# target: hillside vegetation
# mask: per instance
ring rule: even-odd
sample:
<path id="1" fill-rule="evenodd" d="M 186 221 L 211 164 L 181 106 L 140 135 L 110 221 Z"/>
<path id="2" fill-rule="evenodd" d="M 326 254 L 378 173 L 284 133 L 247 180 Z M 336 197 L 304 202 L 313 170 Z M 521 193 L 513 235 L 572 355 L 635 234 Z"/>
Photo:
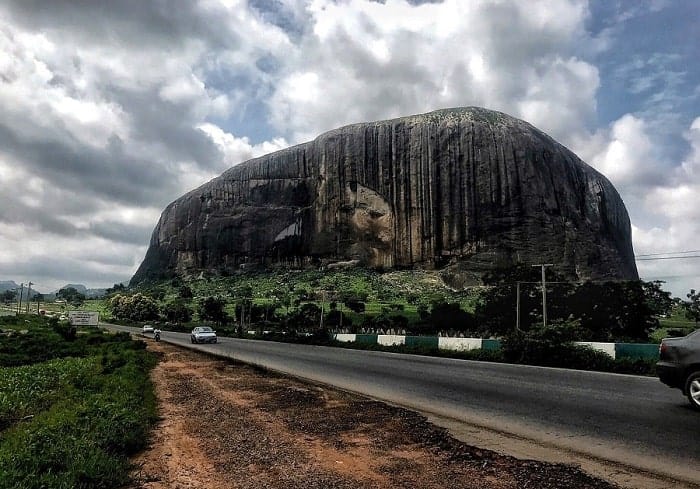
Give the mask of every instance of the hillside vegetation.
<path id="1" fill-rule="evenodd" d="M 207 321 L 216 324 L 223 334 L 243 334 L 248 331 L 293 332 L 316 332 L 323 330 L 353 332 L 491 337 L 504 338 L 517 331 L 540 335 L 542 320 L 542 300 L 539 269 L 521 266 L 496 271 L 483 278 L 486 285 L 455 290 L 446 286 L 439 272 L 406 270 L 383 273 L 362 269 L 325 271 L 315 270 L 283 270 L 268 272 L 249 272 L 226 276 L 204 276 L 147 283 L 133 289 L 113 290 L 105 306 L 116 320 L 128 321 L 160 321 L 168 327 L 186 329 L 191 322 Z M 684 307 L 661 288 L 661 283 L 634 281 L 571 283 L 548 270 L 547 299 L 548 323 L 578 340 L 647 342 L 661 333 L 684 333 L 694 328 L 694 321 L 683 321 Z"/>

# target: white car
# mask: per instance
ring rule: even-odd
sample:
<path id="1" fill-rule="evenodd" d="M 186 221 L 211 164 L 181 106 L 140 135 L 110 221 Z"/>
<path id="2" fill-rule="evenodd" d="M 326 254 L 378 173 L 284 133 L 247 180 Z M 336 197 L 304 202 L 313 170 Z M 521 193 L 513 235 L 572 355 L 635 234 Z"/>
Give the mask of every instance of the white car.
<path id="1" fill-rule="evenodd" d="M 154 331 L 154 330 L 153 326 L 149 325 L 144 325 L 142 329 L 142 333 L 144 334 L 149 333 L 153 333 Z"/>
<path id="2" fill-rule="evenodd" d="M 213 328 L 206 326 L 202 326 L 200 327 L 196 327 L 192 330 L 191 335 L 191 343 L 217 343 L 217 339 L 216 332 L 211 329 Z"/>

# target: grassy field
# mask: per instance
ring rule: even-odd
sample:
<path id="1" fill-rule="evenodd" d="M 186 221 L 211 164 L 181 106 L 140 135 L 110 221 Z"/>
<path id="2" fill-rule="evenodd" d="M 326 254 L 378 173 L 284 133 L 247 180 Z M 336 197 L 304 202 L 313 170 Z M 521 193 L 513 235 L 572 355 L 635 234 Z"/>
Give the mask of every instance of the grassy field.
<path id="1" fill-rule="evenodd" d="M 148 373 L 156 359 L 145 350 L 145 344 L 131 339 L 128 334 L 110 334 L 94 328 L 74 332 L 67 326 L 38 316 L 0 317 L 0 482 L 0 488 L 40 488 L 119 487 L 128 482 L 129 463 L 127 458 L 143 448 L 150 428 L 156 418 L 156 404 Z"/>
<path id="2" fill-rule="evenodd" d="M 693 321 L 686 318 L 685 313 L 681 307 L 675 305 L 668 317 L 659 319 L 660 327 L 651 334 L 651 338 L 656 342 L 660 342 L 663 338 L 671 336 L 683 336 L 699 328 L 700 326 Z"/>

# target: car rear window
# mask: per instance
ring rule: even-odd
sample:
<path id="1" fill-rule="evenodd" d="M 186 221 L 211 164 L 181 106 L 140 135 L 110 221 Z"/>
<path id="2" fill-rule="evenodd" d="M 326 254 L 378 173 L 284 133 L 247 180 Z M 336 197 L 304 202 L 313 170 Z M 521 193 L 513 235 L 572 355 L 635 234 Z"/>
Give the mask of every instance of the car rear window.
<path id="1" fill-rule="evenodd" d="M 213 330 L 209 327 L 202 327 L 201 329 L 200 327 L 200 332 L 210 332 Z"/>

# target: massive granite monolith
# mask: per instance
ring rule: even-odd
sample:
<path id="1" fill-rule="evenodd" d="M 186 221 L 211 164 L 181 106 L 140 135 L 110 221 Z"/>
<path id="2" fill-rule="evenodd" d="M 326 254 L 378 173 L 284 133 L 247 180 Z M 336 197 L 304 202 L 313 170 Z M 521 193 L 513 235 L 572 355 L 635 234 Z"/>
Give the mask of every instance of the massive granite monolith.
<path id="1" fill-rule="evenodd" d="M 230 272 L 251 266 L 312 266 L 350 263 L 371 267 L 447 267 L 475 277 L 491 268 L 517 263 L 554 263 L 559 273 L 572 279 L 636 279 L 629 218 L 621 198 L 609 181 L 562 145 L 528 123 L 499 112 L 471 107 L 443 110 L 385 121 L 349 125 L 323 134 L 312 141 L 242 163 L 171 203 L 164 211 L 154 231 L 147 254 L 131 283 L 147 279 L 203 271 Z"/>

